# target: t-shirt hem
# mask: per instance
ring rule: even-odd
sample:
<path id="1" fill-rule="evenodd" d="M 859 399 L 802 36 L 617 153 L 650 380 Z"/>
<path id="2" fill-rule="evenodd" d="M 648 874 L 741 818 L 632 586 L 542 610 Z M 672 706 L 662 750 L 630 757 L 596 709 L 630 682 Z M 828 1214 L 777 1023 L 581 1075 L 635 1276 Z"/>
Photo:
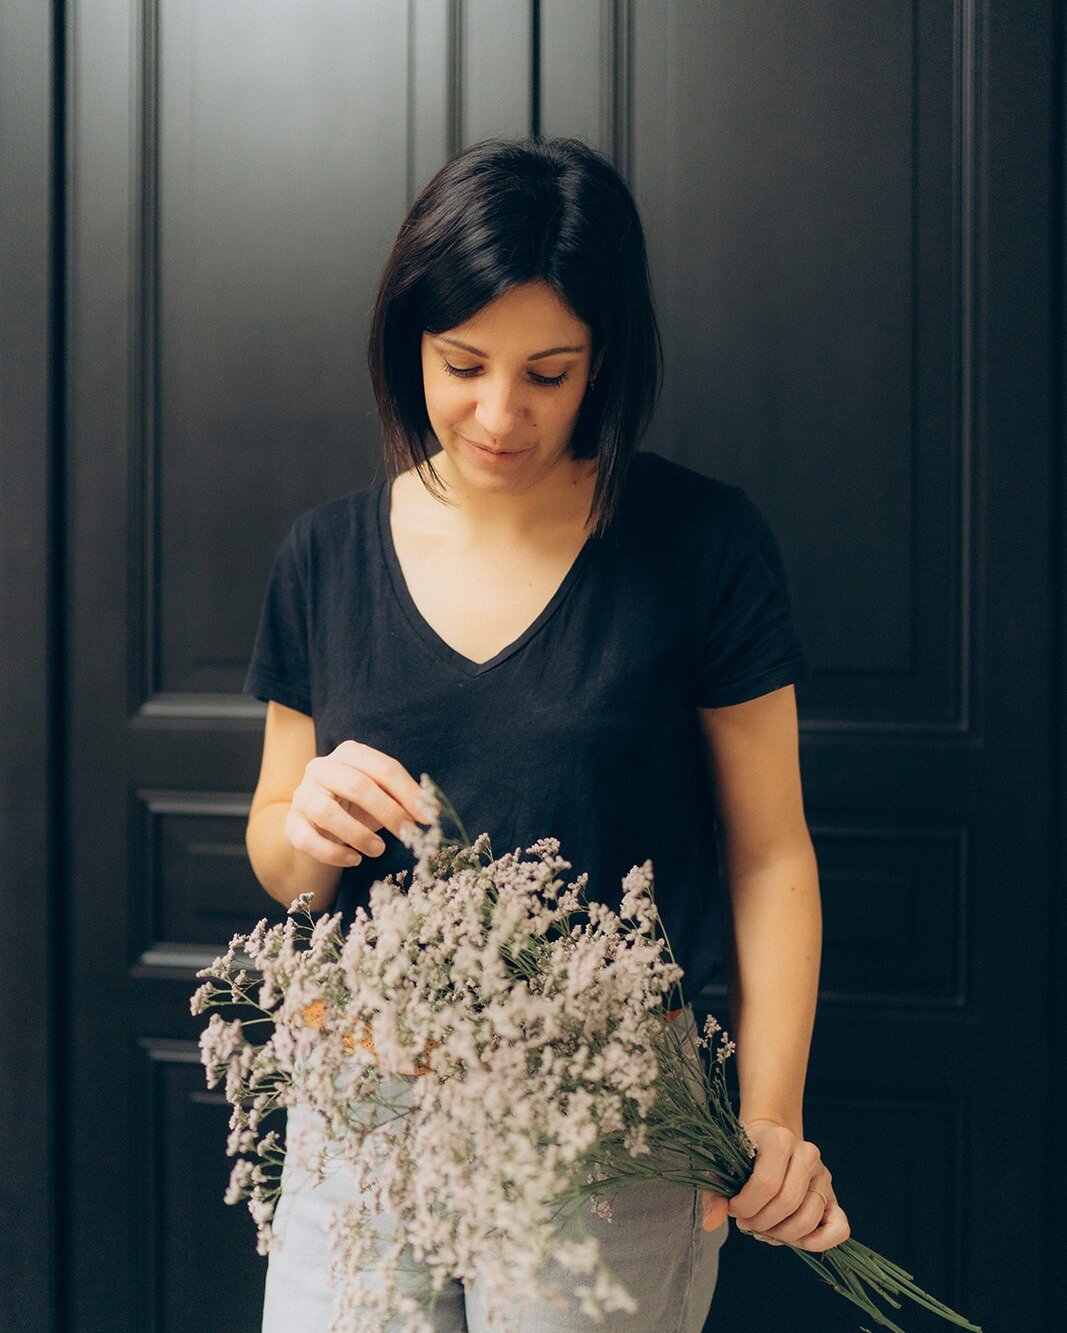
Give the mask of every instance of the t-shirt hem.
<path id="1" fill-rule="evenodd" d="M 262 672 L 248 674 L 244 686 L 244 692 L 264 702 L 273 700 L 311 717 L 312 713 L 311 703 L 307 694 L 295 688 L 290 684 Z"/>
<path id="2" fill-rule="evenodd" d="M 733 682 L 716 690 L 698 696 L 697 707 L 721 707 L 747 701 L 791 683 L 796 684 L 808 679 L 812 670 L 806 658 L 798 657 L 740 681 Z"/>

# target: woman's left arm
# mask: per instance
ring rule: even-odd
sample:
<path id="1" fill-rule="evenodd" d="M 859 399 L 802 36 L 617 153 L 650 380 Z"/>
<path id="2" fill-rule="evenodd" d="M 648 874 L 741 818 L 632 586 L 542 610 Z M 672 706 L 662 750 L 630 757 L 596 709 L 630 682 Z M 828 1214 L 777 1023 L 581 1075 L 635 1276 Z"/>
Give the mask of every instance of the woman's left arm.
<path id="1" fill-rule="evenodd" d="M 741 1101 L 738 1116 L 758 1149 L 752 1178 L 730 1202 L 705 1193 L 705 1226 L 712 1230 L 730 1212 L 746 1230 L 815 1251 L 832 1247 L 851 1234 L 846 1217 L 833 1193 L 830 1174 L 817 1147 L 803 1136 L 803 1095 L 817 1000 L 822 940 L 822 918 L 817 864 L 803 809 L 795 689 L 791 684 L 737 705 L 700 709 L 718 807 L 733 926 L 728 955 L 728 991 Z"/>

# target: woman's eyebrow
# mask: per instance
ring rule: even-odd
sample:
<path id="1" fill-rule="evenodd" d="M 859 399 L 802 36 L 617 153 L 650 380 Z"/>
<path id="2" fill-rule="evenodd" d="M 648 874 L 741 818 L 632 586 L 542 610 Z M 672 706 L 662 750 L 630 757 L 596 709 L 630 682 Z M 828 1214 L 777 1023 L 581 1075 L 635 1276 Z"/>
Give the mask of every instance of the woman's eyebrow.
<path id="1" fill-rule="evenodd" d="M 544 350 L 529 357 L 528 361 L 534 361 L 558 354 L 569 353 L 577 353 L 585 350 L 585 344 L 573 346 L 560 346 Z M 474 355 L 488 359 L 488 354 L 474 347 L 459 340 L 442 335 L 432 335 L 436 341 L 444 342 L 462 349 Z"/>

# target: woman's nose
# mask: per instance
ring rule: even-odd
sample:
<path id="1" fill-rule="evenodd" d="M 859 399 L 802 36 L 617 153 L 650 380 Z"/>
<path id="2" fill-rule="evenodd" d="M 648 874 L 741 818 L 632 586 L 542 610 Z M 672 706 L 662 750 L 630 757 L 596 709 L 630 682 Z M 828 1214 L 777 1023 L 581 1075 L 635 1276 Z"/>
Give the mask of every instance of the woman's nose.
<path id="1" fill-rule="evenodd" d="M 475 415 L 479 425 L 494 441 L 507 438 L 517 423 L 521 414 L 521 390 L 513 384 L 500 380 L 491 383 L 489 377 L 485 377 L 479 385 L 478 402 Z"/>

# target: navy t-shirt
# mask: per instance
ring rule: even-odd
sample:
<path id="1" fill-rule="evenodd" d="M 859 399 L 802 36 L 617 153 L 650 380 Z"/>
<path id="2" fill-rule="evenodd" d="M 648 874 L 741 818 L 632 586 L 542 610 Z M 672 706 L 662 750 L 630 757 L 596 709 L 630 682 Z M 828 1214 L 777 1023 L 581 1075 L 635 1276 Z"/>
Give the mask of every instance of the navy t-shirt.
<path id="1" fill-rule="evenodd" d="M 588 871 L 587 895 L 617 908 L 626 871 L 652 859 L 656 902 L 676 959 L 685 970 L 683 997 L 691 1002 L 722 964 L 722 920 L 713 785 L 697 708 L 732 705 L 806 678 L 811 672 L 790 618 L 786 578 L 775 538 L 755 505 L 741 489 L 647 451 L 635 454 L 613 522 L 603 535 L 590 537 L 544 610 L 520 636 L 485 663 L 475 663 L 447 645 L 421 616 L 405 584 L 390 532 L 390 479 L 317 505 L 296 518 L 275 556 L 244 690 L 260 700 L 273 699 L 314 718 L 317 755 L 329 753 L 346 738 L 361 741 L 398 759 L 416 779 L 426 771 L 453 804 L 470 838 L 488 832 L 494 856 L 555 836 L 573 867 L 566 880 Z M 341 871 L 334 908 L 350 923 L 357 904 L 368 906 L 371 882 L 414 864 L 411 851 L 384 827 L 385 852 Z"/>

